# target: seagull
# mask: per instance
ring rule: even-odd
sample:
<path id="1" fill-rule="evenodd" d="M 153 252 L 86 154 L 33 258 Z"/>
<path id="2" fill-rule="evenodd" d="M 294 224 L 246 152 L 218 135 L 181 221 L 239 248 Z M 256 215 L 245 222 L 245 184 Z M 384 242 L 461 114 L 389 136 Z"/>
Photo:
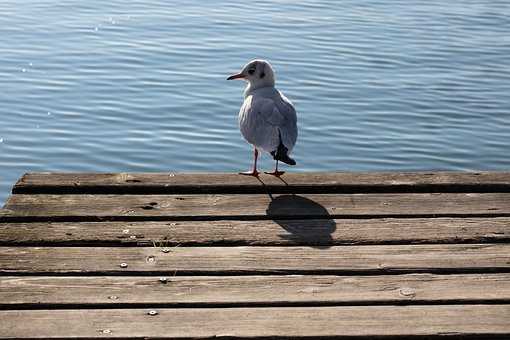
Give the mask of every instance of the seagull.
<path id="1" fill-rule="evenodd" d="M 274 171 L 265 173 L 279 177 L 285 173 L 278 170 L 278 161 L 284 162 L 289 165 L 296 165 L 295 160 L 289 157 L 297 139 L 297 118 L 295 109 L 291 101 L 275 88 L 275 78 L 273 68 L 267 60 L 256 59 L 251 61 L 243 67 L 241 72 L 230 76 L 226 80 L 245 79 L 248 83 L 244 93 L 244 101 L 239 112 L 239 128 L 246 141 L 254 147 L 254 159 L 252 171 L 243 172 L 239 174 L 257 177 L 259 173 L 257 169 L 257 161 L 259 150 L 268 152 L 276 162 Z"/>

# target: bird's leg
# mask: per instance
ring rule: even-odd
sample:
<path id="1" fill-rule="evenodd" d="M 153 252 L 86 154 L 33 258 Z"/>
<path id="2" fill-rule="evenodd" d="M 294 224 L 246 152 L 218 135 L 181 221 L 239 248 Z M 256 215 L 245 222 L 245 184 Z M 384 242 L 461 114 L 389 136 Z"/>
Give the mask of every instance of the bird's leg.
<path id="1" fill-rule="evenodd" d="M 278 160 L 276 160 L 275 169 L 273 172 L 264 172 L 267 174 L 272 175 L 278 177 L 279 177 L 285 173 L 284 171 L 278 171 Z"/>
<path id="2" fill-rule="evenodd" d="M 257 164 L 258 152 L 257 148 L 254 148 L 254 160 L 253 167 L 252 171 L 246 172 L 241 172 L 238 174 L 251 176 L 258 177 L 259 173 L 257 169 Z"/>

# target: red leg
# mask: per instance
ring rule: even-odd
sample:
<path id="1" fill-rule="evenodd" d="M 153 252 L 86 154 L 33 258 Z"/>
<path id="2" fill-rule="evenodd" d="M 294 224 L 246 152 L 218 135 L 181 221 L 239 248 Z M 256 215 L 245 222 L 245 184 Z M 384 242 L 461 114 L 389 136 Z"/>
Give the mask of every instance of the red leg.
<path id="1" fill-rule="evenodd" d="M 267 174 L 272 175 L 278 177 L 279 177 L 285 173 L 284 171 L 278 171 L 278 160 L 276 160 L 275 169 L 273 172 L 264 172 Z"/>
<path id="2" fill-rule="evenodd" d="M 259 173 L 257 169 L 257 165 L 258 151 L 255 147 L 254 150 L 254 162 L 252 171 L 246 172 L 241 172 L 238 174 L 251 176 L 258 177 Z"/>

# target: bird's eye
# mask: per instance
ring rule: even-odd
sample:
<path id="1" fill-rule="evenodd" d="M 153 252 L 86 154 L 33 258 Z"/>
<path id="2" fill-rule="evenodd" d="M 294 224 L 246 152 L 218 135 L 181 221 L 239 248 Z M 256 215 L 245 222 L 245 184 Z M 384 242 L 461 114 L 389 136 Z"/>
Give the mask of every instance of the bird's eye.
<path id="1" fill-rule="evenodd" d="M 248 72 L 251 76 L 252 75 L 255 73 L 255 69 L 249 69 Z"/>

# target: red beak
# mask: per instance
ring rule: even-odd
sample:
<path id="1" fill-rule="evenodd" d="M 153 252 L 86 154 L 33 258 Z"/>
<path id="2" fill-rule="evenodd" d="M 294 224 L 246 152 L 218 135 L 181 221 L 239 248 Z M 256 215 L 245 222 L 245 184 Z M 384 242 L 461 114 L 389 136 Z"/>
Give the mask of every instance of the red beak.
<path id="1" fill-rule="evenodd" d="M 227 80 L 242 79 L 246 78 L 245 77 L 242 73 L 237 73 L 239 74 L 235 74 L 228 77 Z"/>

